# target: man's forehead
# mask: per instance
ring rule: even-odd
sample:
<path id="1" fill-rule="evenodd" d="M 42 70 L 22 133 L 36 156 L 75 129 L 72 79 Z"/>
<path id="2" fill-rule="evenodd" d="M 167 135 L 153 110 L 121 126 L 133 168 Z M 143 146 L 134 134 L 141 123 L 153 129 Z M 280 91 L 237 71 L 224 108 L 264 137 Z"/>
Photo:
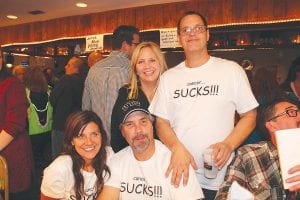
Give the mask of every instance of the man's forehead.
<path id="1" fill-rule="evenodd" d="M 130 121 L 134 118 L 137 117 L 144 118 L 145 117 L 149 117 L 149 114 L 146 113 L 142 111 L 135 111 L 130 114 L 128 116 L 125 121 L 125 122 Z"/>
<path id="2" fill-rule="evenodd" d="M 191 24 L 192 22 L 192 24 L 197 23 L 195 24 L 203 25 L 203 21 L 202 21 L 201 17 L 195 14 L 191 15 L 188 15 L 183 18 L 182 19 L 181 23 L 180 24 L 181 27 L 187 26 Z"/>
<path id="3" fill-rule="evenodd" d="M 294 104 L 287 102 L 281 102 L 277 104 L 275 108 L 277 109 L 274 111 L 278 112 L 282 112 L 289 109 L 297 108 L 298 107 Z"/>

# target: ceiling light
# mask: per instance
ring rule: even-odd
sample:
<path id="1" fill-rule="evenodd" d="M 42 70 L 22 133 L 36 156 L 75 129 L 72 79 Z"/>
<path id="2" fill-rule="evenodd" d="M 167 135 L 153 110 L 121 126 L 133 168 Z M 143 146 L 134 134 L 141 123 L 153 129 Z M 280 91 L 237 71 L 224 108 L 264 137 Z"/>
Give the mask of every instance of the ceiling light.
<path id="1" fill-rule="evenodd" d="M 7 18 L 12 19 L 17 19 L 18 17 L 14 15 L 6 15 Z"/>
<path id="2" fill-rule="evenodd" d="M 80 3 L 76 3 L 76 6 L 82 8 L 88 7 L 87 6 L 87 4 L 85 3 L 78 2 Z"/>

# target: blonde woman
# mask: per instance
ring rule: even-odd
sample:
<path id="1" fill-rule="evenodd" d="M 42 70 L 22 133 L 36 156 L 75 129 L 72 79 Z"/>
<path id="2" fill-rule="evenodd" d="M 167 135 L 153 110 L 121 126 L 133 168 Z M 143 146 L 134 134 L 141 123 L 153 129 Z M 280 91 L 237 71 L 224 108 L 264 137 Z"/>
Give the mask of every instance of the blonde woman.
<path id="1" fill-rule="evenodd" d="M 119 113 L 117 112 L 120 108 L 124 101 L 128 99 L 136 99 L 144 103 L 148 106 L 152 99 L 155 93 L 159 80 L 160 75 L 164 72 L 167 68 L 164 56 L 161 51 L 158 45 L 152 42 L 143 42 L 138 45 L 134 51 L 131 59 L 130 68 L 130 76 L 128 84 L 120 88 L 118 97 L 115 104 L 112 112 L 111 123 L 111 145 L 114 151 L 116 152 L 129 145 L 128 144 L 121 134 L 118 123 Z"/>

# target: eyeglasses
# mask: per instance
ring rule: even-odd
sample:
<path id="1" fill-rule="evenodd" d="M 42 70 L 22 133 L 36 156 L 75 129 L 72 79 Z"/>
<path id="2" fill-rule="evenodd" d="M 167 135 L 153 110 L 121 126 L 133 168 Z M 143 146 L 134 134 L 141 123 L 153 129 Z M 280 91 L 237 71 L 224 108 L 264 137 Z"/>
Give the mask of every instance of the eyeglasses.
<path id="1" fill-rule="evenodd" d="M 192 32 L 194 32 L 196 34 L 202 33 L 206 31 L 207 29 L 208 28 L 204 25 L 197 25 L 194 27 L 185 27 L 181 29 L 180 28 L 180 33 L 183 35 L 188 35 Z"/>
<path id="2" fill-rule="evenodd" d="M 277 118 L 282 116 L 287 115 L 290 117 L 297 117 L 297 115 L 299 111 L 299 109 L 289 109 L 281 113 L 276 116 L 275 116 L 268 120 L 269 121 L 271 121 Z"/>

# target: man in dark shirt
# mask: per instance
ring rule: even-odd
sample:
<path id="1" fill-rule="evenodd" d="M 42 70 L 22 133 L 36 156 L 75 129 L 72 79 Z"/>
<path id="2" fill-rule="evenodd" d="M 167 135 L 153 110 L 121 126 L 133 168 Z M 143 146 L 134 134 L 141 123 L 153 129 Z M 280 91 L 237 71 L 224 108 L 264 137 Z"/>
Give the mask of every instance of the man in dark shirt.
<path id="1" fill-rule="evenodd" d="M 53 106 L 54 110 L 53 123 L 53 129 L 51 134 L 52 144 L 52 157 L 55 157 L 61 152 L 63 140 L 65 122 L 70 113 L 81 110 L 82 98 L 83 89 L 84 85 L 84 76 L 81 72 L 83 71 L 84 65 L 83 61 L 79 58 L 73 56 L 68 62 L 65 68 L 65 75 L 59 81 L 55 86 L 50 96 L 50 101 Z"/>

